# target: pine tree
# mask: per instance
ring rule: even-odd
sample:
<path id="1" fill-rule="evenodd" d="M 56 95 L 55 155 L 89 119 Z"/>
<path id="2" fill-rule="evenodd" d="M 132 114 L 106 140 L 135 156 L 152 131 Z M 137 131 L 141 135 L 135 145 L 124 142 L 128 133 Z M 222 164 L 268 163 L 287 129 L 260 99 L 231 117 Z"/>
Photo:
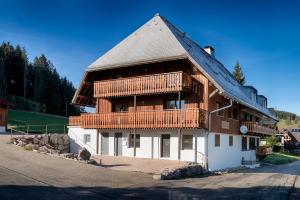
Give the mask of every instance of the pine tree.
<path id="1" fill-rule="evenodd" d="M 246 84 L 245 83 L 245 77 L 243 73 L 242 68 L 240 66 L 239 62 L 237 62 L 234 67 L 233 75 L 235 79 L 236 80 L 242 85 Z"/>
<path id="2" fill-rule="evenodd" d="M 5 78 L 4 65 L 3 59 L 0 56 L 0 98 L 5 98 L 6 96 L 6 82 Z"/>

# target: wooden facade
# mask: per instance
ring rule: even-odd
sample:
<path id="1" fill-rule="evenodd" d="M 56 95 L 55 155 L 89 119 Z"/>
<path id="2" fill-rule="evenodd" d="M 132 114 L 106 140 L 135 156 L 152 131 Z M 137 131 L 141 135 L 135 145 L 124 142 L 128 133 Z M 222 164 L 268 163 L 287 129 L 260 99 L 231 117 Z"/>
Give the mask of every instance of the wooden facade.
<path id="1" fill-rule="evenodd" d="M 100 71 L 96 71 L 88 75 L 88 82 L 83 85 L 87 88 L 81 90 L 79 97 L 90 98 L 89 102 L 95 102 L 96 114 L 83 114 L 78 117 L 70 117 L 69 122 L 70 125 L 78 125 L 83 128 L 98 129 L 147 129 L 180 128 L 208 128 L 208 116 L 211 111 L 230 104 L 230 100 L 220 95 L 216 92 L 212 95 L 216 89 L 207 77 L 186 60 L 179 60 L 175 61 L 171 61 L 112 69 L 108 69 Z M 251 133 L 270 134 L 275 133 L 272 129 L 258 124 L 264 115 L 235 103 L 232 107 L 211 115 L 211 131 L 217 133 L 240 134 L 239 129 L 241 125 L 246 125 Z M 251 116 L 251 122 L 245 122 L 244 116 Z M 77 98 L 79 104 L 83 99 Z"/>

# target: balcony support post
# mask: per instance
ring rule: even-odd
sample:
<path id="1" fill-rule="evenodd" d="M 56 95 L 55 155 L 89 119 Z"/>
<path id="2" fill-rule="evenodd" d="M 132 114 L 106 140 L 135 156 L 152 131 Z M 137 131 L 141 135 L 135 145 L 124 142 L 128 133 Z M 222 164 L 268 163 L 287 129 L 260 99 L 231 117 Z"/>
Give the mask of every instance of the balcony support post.
<path id="1" fill-rule="evenodd" d="M 136 157 L 136 96 L 134 96 L 134 131 L 133 129 L 134 135 L 134 157 Z"/>
<path id="2" fill-rule="evenodd" d="M 96 131 L 97 136 L 96 134 L 96 146 L 97 144 L 96 149 L 96 153 L 98 156 L 99 152 L 99 134 L 100 132 L 98 128 Z"/>
<path id="3" fill-rule="evenodd" d="M 182 159 L 181 158 L 181 138 L 182 132 L 181 134 L 182 122 L 182 115 L 181 100 L 181 94 L 179 90 L 178 95 L 178 105 L 179 103 L 178 107 L 180 112 L 179 123 L 180 121 L 180 126 L 178 130 L 178 160 Z"/>

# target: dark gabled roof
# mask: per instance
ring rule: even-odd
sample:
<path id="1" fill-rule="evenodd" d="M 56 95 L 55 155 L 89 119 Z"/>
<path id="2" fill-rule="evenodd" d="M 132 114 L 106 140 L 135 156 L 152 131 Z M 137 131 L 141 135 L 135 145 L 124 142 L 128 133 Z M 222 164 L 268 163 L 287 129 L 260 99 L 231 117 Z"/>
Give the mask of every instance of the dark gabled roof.
<path id="1" fill-rule="evenodd" d="M 72 102 L 75 103 L 81 89 L 89 72 L 93 71 L 137 65 L 145 63 L 150 63 L 167 60 L 177 59 L 187 59 L 197 67 L 218 89 L 220 94 L 229 98 L 245 106 L 253 109 L 263 114 L 276 120 L 277 119 L 270 111 L 251 99 L 247 94 L 244 87 L 235 80 L 233 76 L 218 60 L 211 56 L 195 42 L 183 32 L 178 29 L 165 18 L 157 14 L 150 20 L 94 62 L 88 66 L 78 89 L 75 94 Z"/>

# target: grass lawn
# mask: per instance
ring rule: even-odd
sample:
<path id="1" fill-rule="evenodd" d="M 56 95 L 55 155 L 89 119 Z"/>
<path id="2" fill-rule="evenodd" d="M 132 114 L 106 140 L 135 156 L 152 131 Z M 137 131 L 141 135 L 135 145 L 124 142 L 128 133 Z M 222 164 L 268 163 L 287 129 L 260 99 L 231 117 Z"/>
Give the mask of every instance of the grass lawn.
<path id="1" fill-rule="evenodd" d="M 264 162 L 278 165 L 280 164 L 284 164 L 292 162 L 298 160 L 300 160 L 300 157 L 298 156 L 293 155 L 285 152 L 274 152 L 270 155 L 269 155 L 262 160 Z"/>
<path id="2" fill-rule="evenodd" d="M 13 126 L 17 128 L 14 128 L 20 131 L 27 131 L 27 125 L 29 125 L 29 131 L 34 132 L 45 132 L 46 130 L 46 124 L 47 126 L 47 131 L 50 133 L 63 133 L 64 131 L 64 125 L 68 124 L 68 118 L 62 116 L 52 115 L 27 111 L 15 110 L 10 109 L 8 113 L 8 127 Z"/>

